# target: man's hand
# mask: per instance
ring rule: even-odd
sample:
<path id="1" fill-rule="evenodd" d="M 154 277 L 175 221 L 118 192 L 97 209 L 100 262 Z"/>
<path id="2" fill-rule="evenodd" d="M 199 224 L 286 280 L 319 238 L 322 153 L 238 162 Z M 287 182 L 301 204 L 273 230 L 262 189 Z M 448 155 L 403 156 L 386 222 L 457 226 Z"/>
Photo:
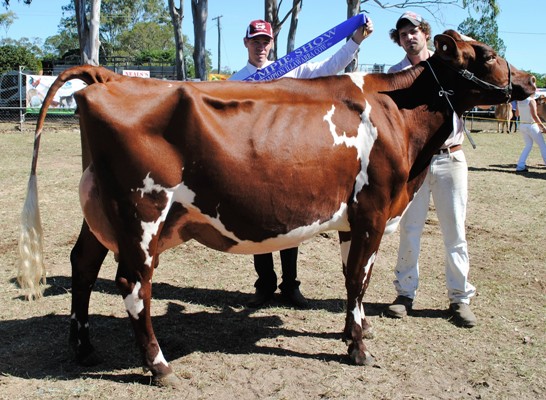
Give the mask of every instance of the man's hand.
<path id="1" fill-rule="evenodd" d="M 368 18 L 366 23 L 360 28 L 356 30 L 352 37 L 353 41 L 360 45 L 363 40 L 370 36 L 373 31 L 373 24 L 372 20 Z"/>

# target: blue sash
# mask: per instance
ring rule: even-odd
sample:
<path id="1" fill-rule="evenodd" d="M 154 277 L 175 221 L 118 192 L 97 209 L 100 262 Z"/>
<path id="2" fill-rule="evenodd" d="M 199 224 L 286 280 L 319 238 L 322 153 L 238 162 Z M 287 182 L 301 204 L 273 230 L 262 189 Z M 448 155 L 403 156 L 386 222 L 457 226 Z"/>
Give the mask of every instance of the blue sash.
<path id="1" fill-rule="evenodd" d="M 359 27 L 365 24 L 368 18 L 363 14 L 359 14 L 330 29 L 271 64 L 242 80 L 247 81 L 266 81 L 279 78 L 323 52 L 340 41 L 346 38 L 350 35 Z"/>

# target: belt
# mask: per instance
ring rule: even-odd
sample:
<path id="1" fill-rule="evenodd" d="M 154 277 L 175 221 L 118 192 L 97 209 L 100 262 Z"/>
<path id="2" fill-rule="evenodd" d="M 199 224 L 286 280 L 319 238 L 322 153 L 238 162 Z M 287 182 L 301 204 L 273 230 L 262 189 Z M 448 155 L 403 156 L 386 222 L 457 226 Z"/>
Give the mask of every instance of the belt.
<path id="1" fill-rule="evenodd" d="M 442 148 L 436 151 L 435 154 L 448 154 L 462 149 L 462 145 L 460 144 L 456 145 L 455 145 L 448 148 Z"/>

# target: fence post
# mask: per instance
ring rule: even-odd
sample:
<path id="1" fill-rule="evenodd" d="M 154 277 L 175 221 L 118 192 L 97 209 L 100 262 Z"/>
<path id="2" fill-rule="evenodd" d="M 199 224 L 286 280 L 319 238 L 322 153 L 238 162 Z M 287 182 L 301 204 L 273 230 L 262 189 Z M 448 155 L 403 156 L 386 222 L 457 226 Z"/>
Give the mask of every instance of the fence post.
<path id="1" fill-rule="evenodd" d="M 22 80 L 23 72 L 22 72 L 25 67 L 20 65 L 19 68 L 18 80 L 19 102 L 19 120 L 20 130 L 22 133 L 23 129 L 24 118 L 23 105 L 23 89 Z M 24 93 L 25 105 L 26 107 L 26 93 Z"/>

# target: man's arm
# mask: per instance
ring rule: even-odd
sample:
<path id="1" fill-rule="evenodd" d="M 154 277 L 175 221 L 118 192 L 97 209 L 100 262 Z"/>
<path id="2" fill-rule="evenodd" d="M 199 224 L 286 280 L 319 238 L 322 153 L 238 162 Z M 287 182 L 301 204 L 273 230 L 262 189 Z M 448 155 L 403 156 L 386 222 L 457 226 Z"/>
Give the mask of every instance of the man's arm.
<path id="1" fill-rule="evenodd" d="M 326 60 L 319 62 L 308 62 L 287 73 L 284 77 L 301 78 L 314 78 L 323 76 L 334 75 L 343 70 L 353 59 L 359 47 L 359 44 L 373 32 L 373 23 L 369 18 L 365 25 L 355 31 L 351 39 L 344 44 L 338 51 Z"/>

